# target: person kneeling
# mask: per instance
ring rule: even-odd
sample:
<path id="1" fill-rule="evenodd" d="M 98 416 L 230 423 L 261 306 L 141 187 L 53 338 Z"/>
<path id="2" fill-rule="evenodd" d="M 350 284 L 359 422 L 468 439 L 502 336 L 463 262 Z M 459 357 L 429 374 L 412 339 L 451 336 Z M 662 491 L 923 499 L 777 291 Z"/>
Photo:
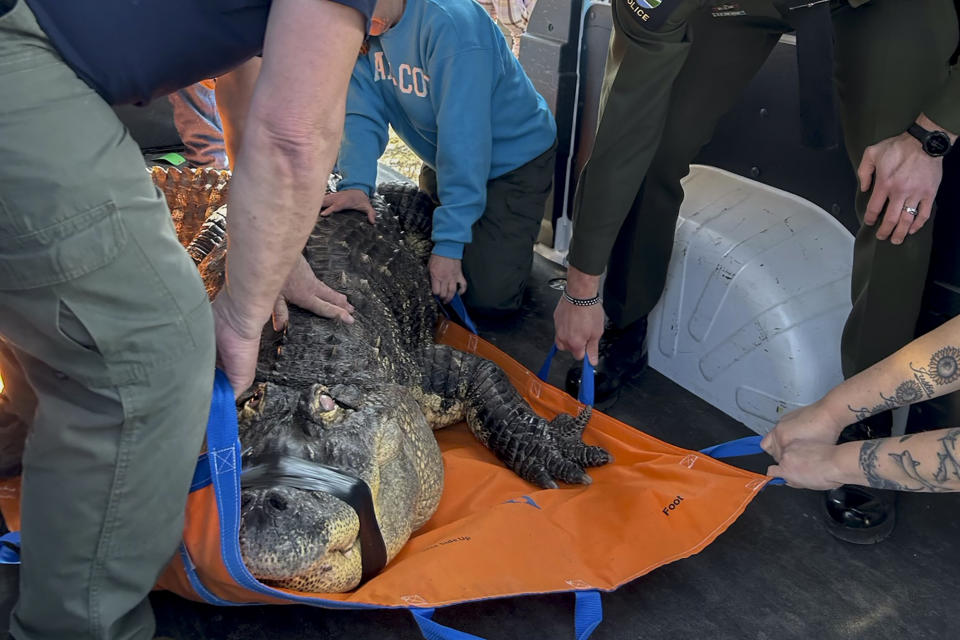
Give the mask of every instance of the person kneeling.
<path id="1" fill-rule="evenodd" d="M 347 101 L 346 119 L 338 166 L 343 177 L 338 191 L 327 195 L 321 215 L 352 208 L 374 215 L 369 200 L 375 189 L 377 161 L 387 145 L 389 124 L 424 163 L 419 184 L 438 204 L 433 215 L 433 248 L 429 263 L 432 292 L 448 303 L 458 291 L 471 311 L 502 316 L 519 308 L 532 263 L 534 246 L 553 178 L 556 152 L 556 125 L 548 107 L 524 73 L 497 26 L 474 0 L 393 0 L 379 0 L 370 34 L 354 69 Z"/>

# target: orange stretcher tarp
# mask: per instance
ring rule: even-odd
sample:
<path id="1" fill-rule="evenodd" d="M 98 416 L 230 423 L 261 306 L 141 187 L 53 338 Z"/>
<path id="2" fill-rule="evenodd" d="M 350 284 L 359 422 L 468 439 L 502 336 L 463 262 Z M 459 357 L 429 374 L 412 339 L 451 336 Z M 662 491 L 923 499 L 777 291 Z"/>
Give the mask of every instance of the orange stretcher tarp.
<path id="1" fill-rule="evenodd" d="M 432 607 L 475 600 L 535 593 L 612 590 L 660 566 L 697 553 L 723 533 L 771 478 L 727 465 L 702 454 L 666 444 L 608 416 L 595 411 L 583 439 L 609 449 L 615 462 L 590 471 L 594 484 L 542 490 L 520 479 L 474 439 L 464 424 L 436 432 L 443 453 L 446 485 L 436 514 L 381 573 L 348 594 L 318 594 L 254 591 L 238 584 L 226 569 L 221 546 L 222 540 L 237 540 L 237 531 L 221 531 L 214 488 L 210 485 L 191 493 L 187 507 L 183 549 L 163 574 L 157 586 L 191 599 L 240 603 L 311 603 L 326 606 Z M 549 418 L 562 411 L 576 415 L 582 404 L 541 380 L 494 346 L 446 320 L 438 326 L 437 341 L 497 361 L 537 413 Z M 12 530 L 18 527 L 16 482 L 0 488 L 0 507 Z M 195 589 L 197 578 L 208 592 L 205 596 Z M 193 583 L 184 566 L 192 565 Z"/>

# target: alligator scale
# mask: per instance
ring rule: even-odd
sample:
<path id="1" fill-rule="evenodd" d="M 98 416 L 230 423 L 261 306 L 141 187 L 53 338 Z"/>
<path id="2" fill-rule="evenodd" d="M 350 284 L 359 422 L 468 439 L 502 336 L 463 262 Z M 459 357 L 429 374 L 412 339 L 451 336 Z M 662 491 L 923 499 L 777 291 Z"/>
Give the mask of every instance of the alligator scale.
<path id="1" fill-rule="evenodd" d="M 238 400 L 239 429 L 244 468 L 255 468 L 265 460 L 281 458 L 322 464 L 368 484 L 388 560 L 393 558 L 415 530 L 434 514 L 443 489 L 443 463 L 433 430 L 465 419 L 473 434 L 507 466 L 523 478 L 542 487 L 590 482 L 583 469 L 610 461 L 606 450 L 584 444 L 580 439 L 590 411 L 575 418 L 564 413 L 549 422 L 534 413 L 495 363 L 433 342 L 438 309 L 431 294 L 426 267 L 432 205 L 414 186 L 384 185 L 376 202 L 377 224 L 372 226 L 361 213 L 339 213 L 319 219 L 303 252 L 318 278 L 347 295 L 356 310 L 352 325 L 321 318 L 291 306 L 287 328 L 280 334 L 267 329 L 262 340 L 255 385 Z M 362 577 L 358 511 L 329 493 L 261 480 L 253 488 L 244 486 L 242 496 L 240 541 L 244 562 L 258 579 L 270 585 L 308 592 L 341 592 L 356 588 Z M 211 215 L 190 247 L 212 296 L 222 283 L 225 243 L 219 243 L 224 217 Z M 153 170 L 161 186 L 166 177 Z"/>

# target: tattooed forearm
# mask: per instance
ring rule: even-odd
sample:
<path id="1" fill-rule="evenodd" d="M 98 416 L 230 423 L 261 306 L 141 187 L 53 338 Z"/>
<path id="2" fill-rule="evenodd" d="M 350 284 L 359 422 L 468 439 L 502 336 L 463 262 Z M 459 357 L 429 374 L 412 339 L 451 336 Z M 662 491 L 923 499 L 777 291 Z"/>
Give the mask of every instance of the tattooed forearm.
<path id="1" fill-rule="evenodd" d="M 894 443 L 893 439 L 865 441 L 860 447 L 859 464 L 869 486 L 882 489 L 909 491 L 939 492 L 960 490 L 960 457 L 957 452 L 957 444 L 960 437 L 960 429 L 952 429 L 939 432 L 939 438 L 933 433 L 921 435 L 913 440 L 911 448 L 901 448 L 906 438 Z M 880 468 L 884 459 L 891 461 L 885 468 Z M 901 449 L 896 452 L 889 449 Z"/>
<path id="2" fill-rule="evenodd" d="M 929 379 L 934 385 L 941 386 L 949 384 L 960 378 L 960 348 L 952 346 L 947 346 L 940 349 L 933 354 L 926 368 L 916 368 L 911 363 L 911 368 L 920 375 Z"/>
<path id="3" fill-rule="evenodd" d="M 942 446 L 942 450 L 938 453 L 939 465 L 934 477 L 937 482 L 944 483 L 953 479 L 960 480 L 960 460 L 958 460 L 956 453 L 956 446 L 958 437 L 960 437 L 960 429 L 950 429 L 939 441 Z"/>
<path id="4" fill-rule="evenodd" d="M 848 404 L 848 409 L 853 413 L 856 420 L 861 421 L 868 417 L 885 411 L 931 398 L 937 395 L 937 388 L 954 383 L 960 378 L 960 347 L 944 346 L 933 353 L 925 366 L 916 366 L 911 362 L 909 366 L 913 373 L 912 377 L 905 380 L 898 385 L 891 396 L 880 394 L 881 402 L 872 406 L 856 407 Z"/>
<path id="5" fill-rule="evenodd" d="M 860 468 L 864 472 L 868 485 L 875 488 L 897 490 L 906 490 L 900 483 L 884 478 L 879 474 L 877 466 L 877 451 L 883 442 L 882 440 L 870 440 L 864 442 L 860 451 L 859 460 Z"/>
<path id="6" fill-rule="evenodd" d="M 924 399 L 924 392 L 920 383 L 916 380 L 906 380 L 897 387 L 892 397 L 888 397 L 881 393 L 880 395 L 883 402 L 870 408 L 864 407 L 858 408 L 847 406 L 854 414 L 857 420 L 863 420 L 868 417 L 885 411 L 916 402 Z"/>
<path id="7" fill-rule="evenodd" d="M 919 484 L 919 487 L 913 486 L 903 486 L 902 489 L 909 491 L 938 491 L 938 485 L 925 479 L 919 469 L 921 463 L 915 460 L 908 449 L 900 453 L 890 453 L 888 454 L 903 475 Z"/>

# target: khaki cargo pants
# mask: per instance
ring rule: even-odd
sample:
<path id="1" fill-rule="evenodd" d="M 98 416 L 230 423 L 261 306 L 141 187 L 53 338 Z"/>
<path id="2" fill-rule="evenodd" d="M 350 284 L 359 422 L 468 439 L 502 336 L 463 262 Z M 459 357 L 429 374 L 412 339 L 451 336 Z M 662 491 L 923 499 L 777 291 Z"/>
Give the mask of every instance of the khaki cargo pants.
<path id="1" fill-rule="evenodd" d="M 9 628 L 16 640 L 149 639 L 155 627 L 146 597 L 165 564 L 175 552 L 182 533 L 184 504 L 206 422 L 214 369 L 213 318 L 197 271 L 177 241 L 166 204 L 149 179 L 138 147 L 108 105 L 60 60 L 23 0 L 0 0 L 0 371 L 7 386 L 4 391 L 0 471 L 15 474 L 22 446 L 22 560 L 19 597 Z M 13 412 L 22 428 L 10 423 Z M 17 437 L 26 431 L 25 446 Z"/>

